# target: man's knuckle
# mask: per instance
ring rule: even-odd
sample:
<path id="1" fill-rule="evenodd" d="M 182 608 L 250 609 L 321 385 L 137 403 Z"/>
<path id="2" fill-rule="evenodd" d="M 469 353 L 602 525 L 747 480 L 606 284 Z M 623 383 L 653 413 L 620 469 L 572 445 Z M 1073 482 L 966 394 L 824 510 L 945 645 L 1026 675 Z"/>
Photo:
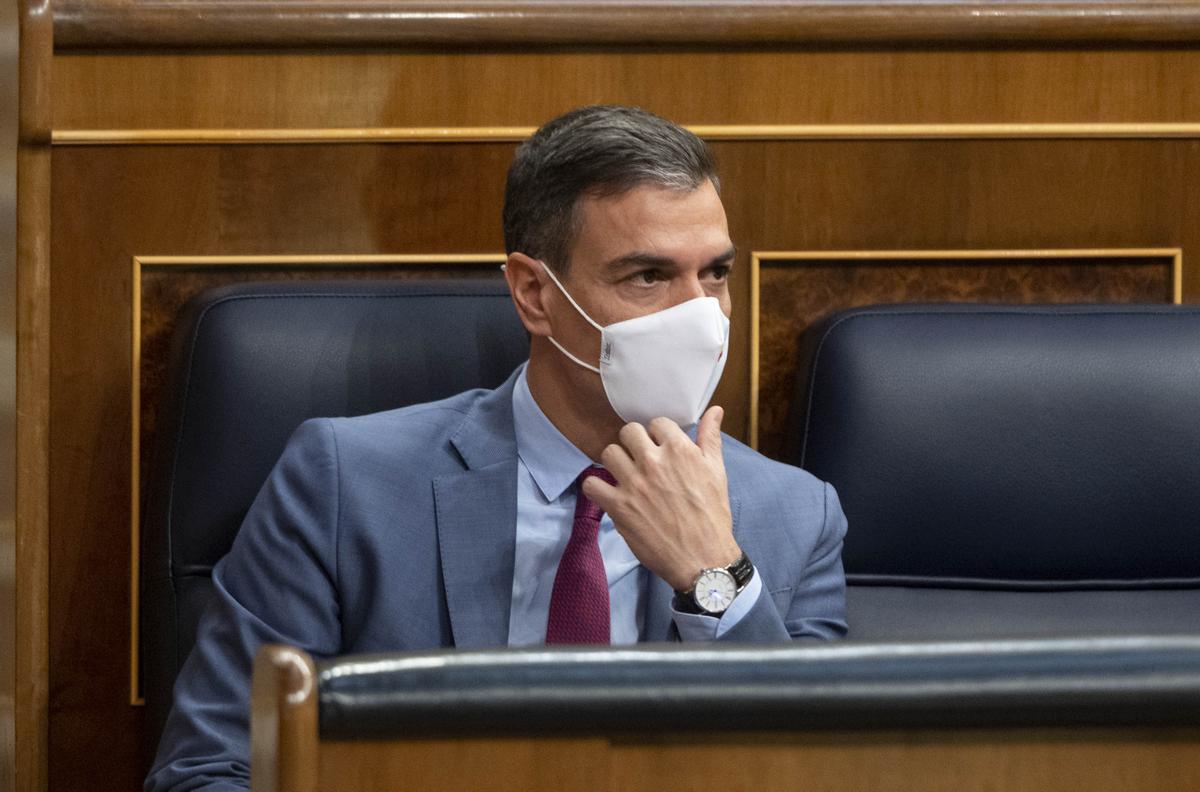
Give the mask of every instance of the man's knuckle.
<path id="1" fill-rule="evenodd" d="M 671 447 L 686 449 L 696 447 L 694 442 L 687 435 L 680 432 L 680 433 L 673 435 L 669 438 L 668 443 Z"/>

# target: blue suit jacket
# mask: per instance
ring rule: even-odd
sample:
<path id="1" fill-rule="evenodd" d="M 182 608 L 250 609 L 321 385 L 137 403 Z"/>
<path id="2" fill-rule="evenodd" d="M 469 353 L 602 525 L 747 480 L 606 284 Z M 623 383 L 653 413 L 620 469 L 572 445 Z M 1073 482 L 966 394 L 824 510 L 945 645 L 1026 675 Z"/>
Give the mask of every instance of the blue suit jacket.
<path id="1" fill-rule="evenodd" d="M 176 683 L 175 700 L 146 789 L 245 789 L 249 772 L 248 717 L 251 664 L 259 645 L 272 642 L 296 645 L 319 657 L 359 652 L 504 646 L 507 641 L 514 559 L 517 460 L 512 411 L 513 377 L 495 391 L 475 390 L 441 401 L 355 418 L 308 420 L 297 430 L 250 509 L 229 554 L 213 568 L 214 599 L 201 621 L 196 644 Z M 844 634 L 844 578 L 840 555 L 846 523 L 833 488 L 796 468 L 769 460 L 729 437 L 723 438 L 735 539 L 756 564 L 765 588 L 754 608 L 721 641 L 770 642 L 802 637 L 831 638 Z M 676 641 L 670 609 L 671 587 L 652 575 L 641 640 Z"/>

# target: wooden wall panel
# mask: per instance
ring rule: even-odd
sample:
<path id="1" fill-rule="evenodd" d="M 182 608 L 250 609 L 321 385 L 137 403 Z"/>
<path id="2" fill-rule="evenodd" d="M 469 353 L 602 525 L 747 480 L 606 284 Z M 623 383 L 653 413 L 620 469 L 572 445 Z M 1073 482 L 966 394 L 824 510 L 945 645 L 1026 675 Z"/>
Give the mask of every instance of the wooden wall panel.
<path id="1" fill-rule="evenodd" d="M 733 236 L 741 252 L 735 269 L 732 359 L 716 399 L 728 407 L 727 429 L 745 438 L 750 430 L 750 256 L 755 251 L 1140 249 L 1182 248 L 1184 300 L 1200 300 L 1200 192 L 1200 52 L 1193 48 L 1103 48 L 1086 44 L 1063 49 L 867 48 L 686 51 L 682 49 L 332 52 L 63 52 L 55 56 L 54 129 L 60 143 L 79 131 L 168 129 L 202 138 L 205 130 L 351 129 L 370 135 L 382 128 L 533 127 L 570 106 L 597 101 L 637 103 L 688 124 L 838 125 L 834 135 L 746 130 L 715 144 Z M 143 272 L 143 315 L 133 316 L 133 258 L 151 256 L 497 253 L 502 249 L 499 215 L 504 175 L 519 131 L 474 133 L 479 142 L 354 142 L 274 145 L 64 145 L 54 148 L 50 416 L 50 789 L 136 789 L 141 775 L 141 713 L 129 704 L 131 450 L 151 432 L 161 384 L 162 344 L 176 306 L 197 288 L 259 274 L 243 268 Z M 1006 299 L 1165 299 L 1163 265 L 1141 259 L 1116 264 L 893 266 L 885 272 L 835 266 L 764 269 L 763 334 L 775 362 L 763 366 L 764 448 L 777 443 L 794 334 L 815 314 L 843 305 L 916 295 Z M 143 332 L 142 437 L 131 437 L 134 322 Z M 1107 124 L 1056 131 L 1015 124 Z M 983 140 L 977 124 L 1009 124 Z M 917 124 L 920 129 L 886 130 L 888 124 Z"/>
<path id="2" fill-rule="evenodd" d="M 1200 140 L 1093 140 L 776 141 L 715 144 L 733 236 L 741 250 L 777 251 L 1140 248 L 1183 248 L 1183 301 L 1200 300 L 1200 269 L 1187 264 L 1200 243 L 1200 205 L 1188 185 L 1200 176 Z"/>
<path id="3" fill-rule="evenodd" d="M 1123 50 L 1079 49 L 1061 50 L 867 50 L 704 52 L 623 51 L 618 55 L 602 52 L 315 53 L 127 54 L 72 53 L 56 55 L 55 129 L 429 127 L 534 126 L 576 105 L 604 101 L 640 104 L 687 124 L 794 124 L 1134 122 L 1200 122 L 1200 52 L 1193 49 Z"/>
<path id="4" fill-rule="evenodd" d="M 512 145 L 471 149 L 475 158 L 467 160 L 442 147 L 410 148 L 377 152 L 294 147 L 259 149 L 83 149 L 59 152 L 53 183 L 58 215 L 54 284 L 58 289 L 52 317 L 53 348 L 51 574 L 58 582 L 51 594 L 51 789 L 134 789 L 142 772 L 140 708 L 130 707 L 130 488 L 132 340 L 132 261 L 136 255 L 205 254 L 431 252 L 494 252 L 499 249 L 498 185 Z M 240 272 L 226 270 L 165 285 L 150 277 L 150 329 L 165 321 L 157 309 L 201 284 L 240 280 Z"/>
<path id="5" fill-rule="evenodd" d="M 54 158 L 53 376 L 51 394 L 51 675 L 50 735 L 52 788 L 133 788 L 139 775 L 140 711 L 129 705 L 130 452 L 132 257 L 273 254 L 496 253 L 502 249 L 498 215 L 503 179 L 513 143 L 214 146 L 97 146 L 56 148 Z M 1185 262 L 1200 247 L 1199 196 L 1187 186 L 1200 178 L 1200 143 L 1194 140 L 1100 140 L 1026 141 L 749 141 L 716 143 L 733 236 L 742 251 L 735 269 L 733 358 L 717 397 L 728 408 L 728 429 L 745 438 L 749 413 L 750 253 L 771 250 L 1139 248 L 1182 247 L 1189 291 L 1196 294 L 1196 278 Z M 795 306 L 799 319 L 839 304 L 911 296 L 955 295 L 1057 300 L 1087 297 L 1165 300 L 1164 269 L 1126 261 L 1112 267 L 1037 269 L 1021 264 L 932 268 L 914 288 L 901 267 L 875 278 L 860 269 L 849 279 L 843 267 L 767 268 L 764 315 L 776 320 Z M 246 270 L 219 269 L 202 274 L 150 272 L 141 321 L 154 345 L 169 322 L 170 308 L 199 285 L 244 278 Z M 778 413 L 788 373 L 770 369 L 763 398 Z M 155 408 L 154 386 L 146 394 L 145 410 Z"/>

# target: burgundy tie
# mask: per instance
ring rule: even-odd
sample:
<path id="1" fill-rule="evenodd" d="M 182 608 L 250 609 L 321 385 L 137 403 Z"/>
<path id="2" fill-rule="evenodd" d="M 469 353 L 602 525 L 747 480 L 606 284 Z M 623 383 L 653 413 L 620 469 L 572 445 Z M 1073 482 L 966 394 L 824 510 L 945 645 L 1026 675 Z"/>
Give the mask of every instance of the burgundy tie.
<path id="1" fill-rule="evenodd" d="M 577 499 L 572 532 L 556 573 L 550 604 L 546 638 L 546 644 L 610 644 L 610 601 L 605 568 L 598 544 L 598 532 L 603 510 L 583 494 L 582 484 L 589 476 L 597 476 L 612 485 L 616 481 L 608 471 L 597 467 L 589 467 L 576 479 Z"/>

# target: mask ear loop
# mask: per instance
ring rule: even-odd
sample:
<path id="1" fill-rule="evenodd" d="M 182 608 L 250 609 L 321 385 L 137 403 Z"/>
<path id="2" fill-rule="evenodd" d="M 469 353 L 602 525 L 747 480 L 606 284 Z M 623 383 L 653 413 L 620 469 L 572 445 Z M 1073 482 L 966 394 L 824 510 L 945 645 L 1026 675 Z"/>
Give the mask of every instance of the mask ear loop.
<path id="1" fill-rule="evenodd" d="M 544 262 L 539 260 L 538 262 L 560 291 L 564 295 L 579 314 L 597 330 L 603 332 L 604 328 L 593 320 L 578 304 L 568 292 L 567 292 L 553 272 Z"/>
<path id="2" fill-rule="evenodd" d="M 602 333 L 604 328 L 598 324 L 584 311 L 567 291 L 545 262 L 538 260 L 543 269 L 574 308 L 589 324 Z M 600 369 L 583 361 L 568 351 L 551 336 L 547 336 L 548 340 L 561 352 L 572 361 L 583 367 L 600 375 Z"/>
<path id="3" fill-rule="evenodd" d="M 581 366 L 598 374 L 601 373 L 599 368 L 591 365 L 581 360 L 568 351 L 552 337 L 547 336 L 547 339 L 561 352 L 572 361 Z"/>

